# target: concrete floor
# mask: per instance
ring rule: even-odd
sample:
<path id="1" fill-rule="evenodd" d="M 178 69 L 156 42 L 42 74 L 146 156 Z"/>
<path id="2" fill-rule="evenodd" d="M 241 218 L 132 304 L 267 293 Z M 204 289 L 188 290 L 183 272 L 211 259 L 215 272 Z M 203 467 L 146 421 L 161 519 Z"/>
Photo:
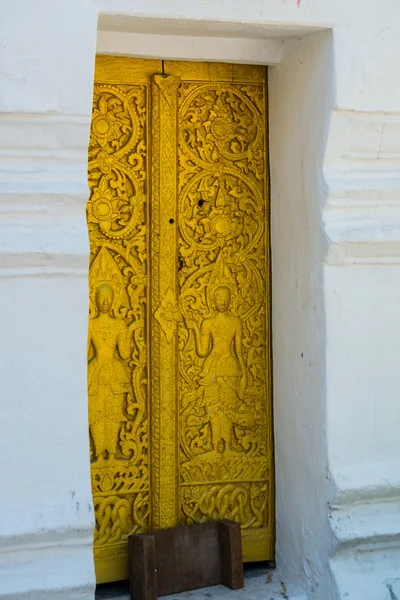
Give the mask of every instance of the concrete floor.
<path id="1" fill-rule="evenodd" d="M 233 591 L 221 586 L 217 586 L 178 594 L 174 594 L 164 598 L 168 600 L 285 600 L 307 600 L 306 595 L 286 581 L 282 579 L 277 571 L 273 571 L 257 567 L 247 567 L 245 570 L 245 589 Z M 122 582 L 117 584 L 110 584 L 99 586 L 96 592 L 96 600 L 129 600 L 129 589 L 126 582 Z"/>

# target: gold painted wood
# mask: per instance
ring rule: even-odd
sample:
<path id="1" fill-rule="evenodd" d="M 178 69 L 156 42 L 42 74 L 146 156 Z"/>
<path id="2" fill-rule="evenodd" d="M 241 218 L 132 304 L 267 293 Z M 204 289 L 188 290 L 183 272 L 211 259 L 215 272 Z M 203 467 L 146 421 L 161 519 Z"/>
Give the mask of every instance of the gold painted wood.
<path id="1" fill-rule="evenodd" d="M 179 205 L 180 305 L 183 318 L 180 329 L 179 381 L 180 433 L 180 520 L 188 524 L 214 518 L 238 519 L 242 525 L 245 560 L 259 560 L 274 557 L 273 459 L 270 372 L 269 293 L 266 110 L 266 80 L 261 80 L 261 68 L 225 65 L 193 66 L 196 80 L 184 62 L 179 71 L 182 81 L 179 91 Z"/>
<path id="2" fill-rule="evenodd" d="M 266 82 L 266 71 L 265 67 L 256 65 L 249 65 L 231 64 L 214 62 L 210 63 L 198 62 L 172 61 L 164 61 L 164 70 L 167 74 L 172 73 L 185 81 L 229 82 L 237 82 L 241 83 L 246 82 L 255 83 L 257 82 L 263 84 Z"/>
<path id="3" fill-rule="evenodd" d="M 156 60 L 125 57 L 115 57 L 102 55 L 96 57 L 95 70 L 95 84 L 103 83 L 126 84 L 132 85 L 135 84 L 150 84 L 151 79 L 154 74 L 162 72 L 162 60 Z"/>
<path id="4" fill-rule="evenodd" d="M 92 485 L 96 516 L 94 552 L 97 582 L 116 580 L 127 577 L 127 534 L 223 517 L 242 522 L 244 561 L 272 559 L 274 555 L 274 491 L 269 313 L 269 264 L 266 113 L 266 73 L 263 67 L 134 59 L 97 56 L 89 160 L 90 197 L 87 214 L 91 249 L 88 366 L 89 417 Z"/>
<path id="5" fill-rule="evenodd" d="M 150 77 L 144 77 L 143 62 L 132 64 L 124 59 L 112 60 L 105 56 L 97 60 L 89 154 L 89 184 L 91 193 L 87 208 L 87 216 L 91 254 L 90 275 L 90 310 L 88 352 L 88 384 L 91 455 L 91 473 L 96 522 L 94 544 L 96 575 L 98 582 L 125 578 L 127 573 L 127 535 L 132 532 L 140 533 L 149 530 L 151 515 L 149 429 L 148 290 L 148 209 L 149 179 L 148 151 L 149 131 Z M 115 84 L 116 72 L 121 74 L 121 81 Z"/>
<path id="6" fill-rule="evenodd" d="M 178 252 L 176 223 L 177 215 L 177 96 L 180 79 L 174 75 L 165 76 L 157 74 L 153 77 L 152 92 L 153 109 L 152 116 L 152 227 L 151 233 L 152 247 L 151 289 L 152 293 L 152 433 L 151 443 L 153 456 L 152 469 L 153 515 L 153 528 L 170 527 L 176 525 L 178 516 L 177 463 L 178 434 L 177 411 L 178 357 L 177 325 L 179 320 L 177 277 Z"/>

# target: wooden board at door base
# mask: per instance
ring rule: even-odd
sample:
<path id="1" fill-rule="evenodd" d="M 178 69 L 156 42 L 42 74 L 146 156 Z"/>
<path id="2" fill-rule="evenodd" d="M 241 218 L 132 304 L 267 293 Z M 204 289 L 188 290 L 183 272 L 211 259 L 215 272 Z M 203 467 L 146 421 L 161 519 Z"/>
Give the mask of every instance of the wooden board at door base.
<path id="1" fill-rule="evenodd" d="M 216 519 L 229 519 L 241 522 L 244 561 L 272 560 L 274 556 L 274 483 L 271 390 L 268 190 L 266 116 L 266 73 L 264 67 L 236 65 L 160 61 L 97 56 L 89 153 L 89 183 L 91 195 L 86 209 L 91 252 L 90 273 L 90 311 L 88 349 L 88 388 L 92 486 L 96 520 L 94 550 L 97 582 L 106 582 L 128 577 L 128 534 Z"/>

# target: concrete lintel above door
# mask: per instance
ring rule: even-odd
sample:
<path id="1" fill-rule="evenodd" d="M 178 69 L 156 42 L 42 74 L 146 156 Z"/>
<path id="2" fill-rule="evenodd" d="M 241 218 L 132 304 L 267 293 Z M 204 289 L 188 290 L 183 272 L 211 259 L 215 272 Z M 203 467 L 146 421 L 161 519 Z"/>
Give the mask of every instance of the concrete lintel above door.
<path id="1" fill-rule="evenodd" d="M 97 53 L 124 56 L 133 56 L 141 58 L 157 58 L 161 57 L 166 59 L 177 60 L 232 62 L 236 63 L 249 64 L 276 65 L 283 60 L 283 41 L 279 39 L 215 37 L 145 33 L 125 32 L 106 30 L 99 30 L 97 41 Z"/>

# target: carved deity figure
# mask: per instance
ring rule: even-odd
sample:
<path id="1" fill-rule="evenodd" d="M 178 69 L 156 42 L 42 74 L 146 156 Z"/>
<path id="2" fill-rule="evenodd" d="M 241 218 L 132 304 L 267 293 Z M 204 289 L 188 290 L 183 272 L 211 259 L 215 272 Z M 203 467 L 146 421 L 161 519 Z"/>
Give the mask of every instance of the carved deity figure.
<path id="1" fill-rule="evenodd" d="M 89 407 L 89 423 L 94 449 L 91 459 L 114 457 L 118 450 L 120 429 L 124 419 L 124 405 L 127 393 L 131 390 L 131 384 L 128 372 L 123 361 L 128 359 L 130 355 L 131 335 L 131 326 L 127 326 L 123 319 L 113 317 L 112 310 L 114 295 L 114 291 L 111 285 L 103 284 L 97 289 L 95 298 L 98 315 L 89 321 L 88 349 L 88 385 Z"/>
<path id="2" fill-rule="evenodd" d="M 231 295 L 230 289 L 225 286 L 218 286 L 214 294 L 214 304 L 217 312 L 216 316 L 203 320 L 200 330 L 194 320 L 186 320 L 186 325 L 189 330 L 193 330 L 195 338 L 196 352 L 199 358 L 205 358 L 199 382 L 203 389 L 202 393 L 204 405 L 209 417 L 213 449 L 221 454 L 228 450 L 232 450 L 232 424 L 247 426 L 254 418 L 243 409 L 247 380 L 246 369 L 243 357 L 242 346 L 242 322 L 240 318 L 229 314 Z"/>

